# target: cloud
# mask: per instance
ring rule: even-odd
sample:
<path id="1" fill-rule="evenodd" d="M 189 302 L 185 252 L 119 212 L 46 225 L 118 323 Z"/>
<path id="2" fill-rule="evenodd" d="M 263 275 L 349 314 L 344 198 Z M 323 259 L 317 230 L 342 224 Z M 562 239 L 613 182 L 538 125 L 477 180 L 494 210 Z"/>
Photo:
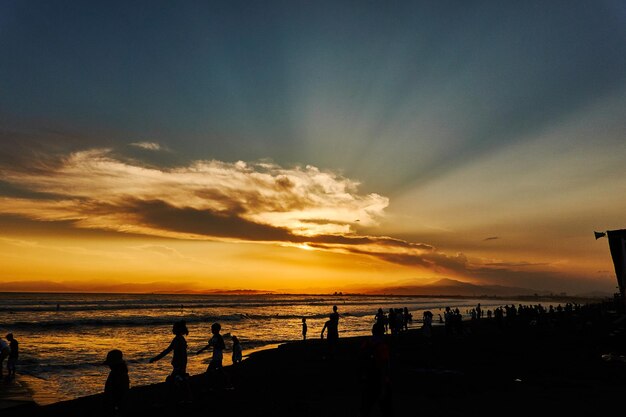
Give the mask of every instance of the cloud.
<path id="1" fill-rule="evenodd" d="M 358 254 L 397 264 L 417 266 L 439 270 L 462 269 L 458 265 L 468 262 L 463 255 L 447 256 L 428 244 L 410 242 L 387 236 L 360 236 L 353 229 L 357 218 L 359 226 L 374 227 L 383 216 L 390 200 L 375 193 L 363 195 L 358 192 L 359 183 L 332 172 L 320 170 L 312 166 L 285 168 L 266 162 L 255 163 L 211 161 L 196 161 L 186 166 L 168 169 L 143 166 L 132 160 L 123 160 L 108 149 L 92 149 L 72 153 L 49 165 L 49 170 L 32 171 L 0 167 L 3 179 L 15 189 L 24 190 L 0 197 L 0 214 L 18 215 L 29 219 L 54 223 L 63 222 L 74 227 L 173 238 L 282 243 L 299 247 L 303 244 L 318 250 Z"/>
<path id="2" fill-rule="evenodd" d="M 383 215 L 390 200 L 377 194 L 359 195 L 357 182 L 312 166 L 287 168 L 268 163 L 223 162 L 214 160 L 194 162 L 187 166 L 165 169 L 143 166 L 134 161 L 126 161 L 114 156 L 110 149 L 92 149 L 72 153 L 37 171 L 0 166 L 3 181 L 24 192 L 0 196 L 0 213 L 21 215 L 31 219 L 50 221 L 72 221 L 80 227 L 159 235 L 170 237 L 201 238 L 209 237 L 260 240 L 289 240 L 292 236 L 309 236 L 351 233 L 352 219 L 359 218 L 361 224 L 375 226 Z M 37 193 L 37 200 L 27 193 Z"/>
<path id="3" fill-rule="evenodd" d="M 482 240 L 485 241 L 497 240 L 500 238 L 497 236 L 491 236 L 493 237 L 488 237 Z"/>
<path id="4" fill-rule="evenodd" d="M 133 142 L 135 143 L 130 143 L 130 146 L 132 146 L 152 151 L 158 151 L 163 149 L 161 145 L 155 142 Z"/>
<path id="5" fill-rule="evenodd" d="M 398 265 L 425 269 L 454 276 L 494 281 L 508 275 L 514 279 L 526 277 L 539 281 L 540 273 L 533 271 L 518 272 L 534 265 L 524 262 L 499 262 L 468 259 L 463 253 L 448 254 L 428 244 L 412 242 L 388 236 L 360 235 L 354 228 L 369 227 L 372 231 L 383 218 L 390 199 L 375 193 L 360 194 L 358 182 L 330 171 L 324 171 L 312 166 L 283 167 L 267 162 L 226 162 L 214 160 L 195 161 L 185 166 L 166 168 L 142 165 L 135 160 L 125 159 L 108 149 L 91 149 L 74 152 L 39 165 L 36 170 L 24 169 L 22 165 L 0 164 L 0 175 L 3 179 L 5 194 L 0 187 L 0 221 L 18 216 L 36 224 L 62 225 L 66 228 L 171 238 L 269 243 L 363 256 Z M 179 256 L 166 248 L 154 246 L 143 248 L 166 256 Z M 78 248 L 62 248 L 76 253 Z M 26 228 L 32 223 L 22 223 Z"/>

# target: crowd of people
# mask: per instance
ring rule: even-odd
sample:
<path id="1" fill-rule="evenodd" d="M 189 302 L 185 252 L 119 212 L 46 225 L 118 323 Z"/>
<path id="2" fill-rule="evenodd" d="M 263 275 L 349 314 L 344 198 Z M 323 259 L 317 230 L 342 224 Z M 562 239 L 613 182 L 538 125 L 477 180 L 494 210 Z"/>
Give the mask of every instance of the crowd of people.
<path id="1" fill-rule="evenodd" d="M 413 314 L 405 308 L 390 308 L 387 313 L 380 307 L 373 318 L 372 336 L 364 341 L 359 353 L 362 359 L 363 413 L 372 407 L 372 390 L 383 394 L 375 398 L 383 403 L 390 403 L 389 347 L 385 335 L 396 336 L 407 330 L 413 322 Z M 505 305 L 485 310 L 479 302 L 474 308 L 466 310 L 464 316 L 459 308 L 445 307 L 443 315 L 439 314 L 439 323 L 443 324 L 446 336 L 462 336 L 468 332 L 472 325 L 481 320 L 494 321 L 498 326 L 527 325 L 538 326 L 561 320 L 583 311 L 586 307 L 573 303 L 545 307 L 540 304 L 532 305 Z M 173 369 L 165 381 L 174 388 L 175 396 L 183 402 L 193 401 L 187 370 L 188 348 L 186 338 L 189 332 L 185 321 L 177 321 L 172 328 L 173 338 L 166 348 L 147 362 L 154 363 L 172 353 L 171 364 Z M 103 364 L 109 367 L 110 371 L 105 383 L 104 392 L 106 406 L 115 411 L 122 407 L 130 385 L 128 369 L 121 349 L 110 350 Z M 228 374 L 224 371 L 223 360 L 226 344 L 222 335 L 220 322 L 211 325 L 211 336 L 207 344 L 194 353 L 198 355 L 212 349 L 212 357 L 206 370 L 207 389 L 234 389 Z M 324 359 L 335 360 L 339 334 L 340 315 L 336 304 L 324 323 L 320 335 L 321 339 L 327 339 Z M 7 359 L 7 378 L 14 378 L 19 353 L 18 342 L 10 332 L 4 340 L 0 338 L 0 377 L 3 377 L 4 360 Z M 427 344 L 431 341 L 434 314 L 429 309 L 422 313 L 421 332 Z M 243 360 L 243 351 L 240 341 L 236 336 L 232 336 L 232 363 L 236 366 Z M 302 317 L 302 339 L 306 342 L 308 329 L 306 317 Z"/>

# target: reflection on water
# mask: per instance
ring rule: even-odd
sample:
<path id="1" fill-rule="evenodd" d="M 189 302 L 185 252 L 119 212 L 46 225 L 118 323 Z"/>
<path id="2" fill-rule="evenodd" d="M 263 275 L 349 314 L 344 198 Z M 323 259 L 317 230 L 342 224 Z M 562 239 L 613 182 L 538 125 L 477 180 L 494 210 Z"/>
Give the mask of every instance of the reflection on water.
<path id="1" fill-rule="evenodd" d="M 224 357 L 224 364 L 230 364 L 231 335 L 238 335 L 245 354 L 264 346 L 301 338 L 301 317 L 307 317 L 308 338 L 317 338 L 334 304 L 338 305 L 341 316 L 340 336 L 369 335 L 376 309 L 408 307 L 415 319 L 420 319 L 423 311 L 430 308 L 436 315 L 447 305 L 457 307 L 463 312 L 480 302 L 485 310 L 491 306 L 509 304 L 513 301 L 497 300 L 401 297 L 329 296 L 277 296 L 273 295 L 239 296 L 75 294 L 0 294 L 0 329 L 2 336 L 11 330 L 20 343 L 20 360 L 18 372 L 29 374 L 46 382 L 37 388 L 46 387 L 62 400 L 101 392 L 109 370 L 101 364 L 108 351 L 115 348 L 122 350 L 129 366 L 131 385 L 141 385 L 163 381 L 171 370 L 171 355 L 154 364 L 148 364 L 148 359 L 166 348 L 173 337 L 171 326 L 174 321 L 182 319 L 187 320 L 190 333 L 187 338 L 190 353 L 187 372 L 194 374 L 204 372 L 211 357 L 211 352 L 195 356 L 195 351 L 206 344 L 210 336 L 210 325 L 216 321 L 220 321 L 227 348 Z M 412 326 L 421 325 L 417 320 Z"/>

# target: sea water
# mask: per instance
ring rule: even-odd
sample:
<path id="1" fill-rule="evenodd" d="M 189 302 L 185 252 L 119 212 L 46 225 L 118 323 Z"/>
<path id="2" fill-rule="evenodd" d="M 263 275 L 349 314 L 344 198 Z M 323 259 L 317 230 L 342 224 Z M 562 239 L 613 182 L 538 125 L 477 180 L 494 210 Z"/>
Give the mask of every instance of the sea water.
<path id="1" fill-rule="evenodd" d="M 69 399 L 101 392 L 108 373 L 108 367 L 101 365 L 110 349 L 121 349 L 129 367 L 131 385 L 143 385 L 163 381 L 171 371 L 171 353 L 158 362 L 149 365 L 148 360 L 166 348 L 174 336 L 171 331 L 174 321 L 186 320 L 189 331 L 187 338 L 189 352 L 188 371 L 191 375 L 204 372 L 211 357 L 211 351 L 195 356 L 196 351 L 207 344 L 212 323 L 220 322 L 226 345 L 224 364 L 229 364 L 233 336 L 237 336 L 242 344 L 244 356 L 252 351 L 285 342 L 302 339 L 302 317 L 307 318 L 308 338 L 319 338 L 322 327 L 332 310 L 332 305 L 337 305 L 341 317 L 339 327 L 340 337 L 370 334 L 376 311 L 381 307 L 386 313 L 391 308 L 408 308 L 414 319 L 410 327 L 420 327 L 423 310 L 432 310 L 435 323 L 446 306 L 457 307 L 463 314 L 480 303 L 483 310 L 514 302 L 505 300 L 374 296 L 238 295 L 89 294 L 0 293 L 0 337 L 11 331 L 20 344 L 18 371 L 40 381 L 39 387 L 49 391 L 49 398 Z"/>

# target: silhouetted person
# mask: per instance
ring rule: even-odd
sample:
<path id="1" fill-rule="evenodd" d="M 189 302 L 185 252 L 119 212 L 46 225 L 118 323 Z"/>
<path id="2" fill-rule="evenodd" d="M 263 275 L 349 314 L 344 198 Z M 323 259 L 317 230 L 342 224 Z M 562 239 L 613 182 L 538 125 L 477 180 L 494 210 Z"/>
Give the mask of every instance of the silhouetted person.
<path id="1" fill-rule="evenodd" d="M 385 329 L 382 323 L 378 322 L 373 325 L 372 332 L 372 337 L 363 343 L 359 352 L 361 380 L 361 417 L 363 417 L 371 415 L 376 404 L 378 404 L 382 415 L 389 416 L 393 416 L 393 411 L 391 398 L 390 359 L 389 349 L 384 340 Z"/>
<path id="2" fill-rule="evenodd" d="M 306 322 L 306 318 L 302 318 L 302 334 L 303 340 L 306 340 L 307 331 L 308 327 Z"/>
<path id="3" fill-rule="evenodd" d="M 454 323 L 453 312 L 449 306 L 446 306 L 444 314 L 445 328 L 446 335 L 451 335 L 453 332 L 454 327 Z"/>
<path id="4" fill-rule="evenodd" d="M 216 377 L 220 379 L 220 386 L 223 387 L 232 388 L 228 386 L 228 379 L 223 369 L 223 351 L 225 348 L 225 341 L 220 333 L 221 329 L 221 325 L 218 323 L 213 323 L 211 327 L 212 336 L 207 345 L 196 352 L 199 354 L 212 347 L 213 349 L 213 356 L 206 370 L 206 374 L 212 387 L 215 386 L 215 379 Z"/>
<path id="5" fill-rule="evenodd" d="M 324 332 L 326 331 L 327 335 L 328 357 L 330 358 L 334 358 L 335 351 L 338 340 L 338 319 L 332 313 L 329 318 L 325 323 L 321 332 L 321 338 L 324 339 Z"/>
<path id="6" fill-rule="evenodd" d="M 402 319 L 403 327 L 405 331 L 408 330 L 408 325 L 411 320 L 412 322 L 412 316 L 407 307 L 405 307 L 403 308 Z"/>
<path id="7" fill-rule="evenodd" d="M 103 364 L 109 366 L 110 371 L 105 384 L 104 393 L 104 406 L 107 412 L 112 413 L 117 413 L 124 408 L 124 404 L 130 387 L 130 384 L 127 365 L 123 358 L 123 351 L 116 349 L 109 351 Z"/>
<path id="8" fill-rule="evenodd" d="M 375 316 L 376 323 L 380 323 L 383 327 L 384 328 L 384 332 L 387 333 L 388 325 L 388 319 L 382 308 L 379 308 L 376 315 Z"/>
<path id="9" fill-rule="evenodd" d="M 4 375 L 4 360 L 9 356 L 10 350 L 9 344 L 2 339 L 0 337 L 0 379 L 2 379 Z"/>
<path id="10" fill-rule="evenodd" d="M 396 314 L 394 309 L 390 307 L 387 317 L 388 326 L 390 333 L 395 335 L 396 333 L 396 327 L 395 329 L 396 323 Z"/>
<path id="11" fill-rule="evenodd" d="M 187 360 L 187 343 L 185 337 L 189 333 L 185 321 L 178 321 L 173 326 L 172 332 L 175 336 L 168 347 L 162 352 L 149 360 L 150 364 L 161 359 L 169 353 L 173 351 L 173 355 L 171 363 L 173 367 L 172 372 L 165 381 L 172 383 L 175 388 L 181 388 L 186 401 L 190 399 L 191 392 L 188 383 L 188 373 L 186 372 Z"/>
<path id="12" fill-rule="evenodd" d="M 339 317 L 338 309 L 336 305 L 334 305 L 333 308 L 333 313 L 331 313 L 330 318 L 331 319 L 336 321 L 337 323 L 338 324 L 340 316 Z"/>
<path id="13" fill-rule="evenodd" d="M 423 315 L 422 334 L 428 342 L 429 344 L 432 334 L 432 325 L 433 313 L 430 311 L 424 311 Z"/>
<path id="14" fill-rule="evenodd" d="M 239 340 L 236 335 L 232 337 L 233 342 L 232 353 L 232 360 L 233 364 L 241 363 L 242 359 L 242 347 Z"/>
<path id="15" fill-rule="evenodd" d="M 7 372 L 8 370 L 7 379 L 15 378 L 15 374 L 17 361 L 19 356 L 19 346 L 18 341 L 14 338 L 12 333 L 6 334 L 6 338 L 9 342 L 9 350 L 7 362 Z"/>

